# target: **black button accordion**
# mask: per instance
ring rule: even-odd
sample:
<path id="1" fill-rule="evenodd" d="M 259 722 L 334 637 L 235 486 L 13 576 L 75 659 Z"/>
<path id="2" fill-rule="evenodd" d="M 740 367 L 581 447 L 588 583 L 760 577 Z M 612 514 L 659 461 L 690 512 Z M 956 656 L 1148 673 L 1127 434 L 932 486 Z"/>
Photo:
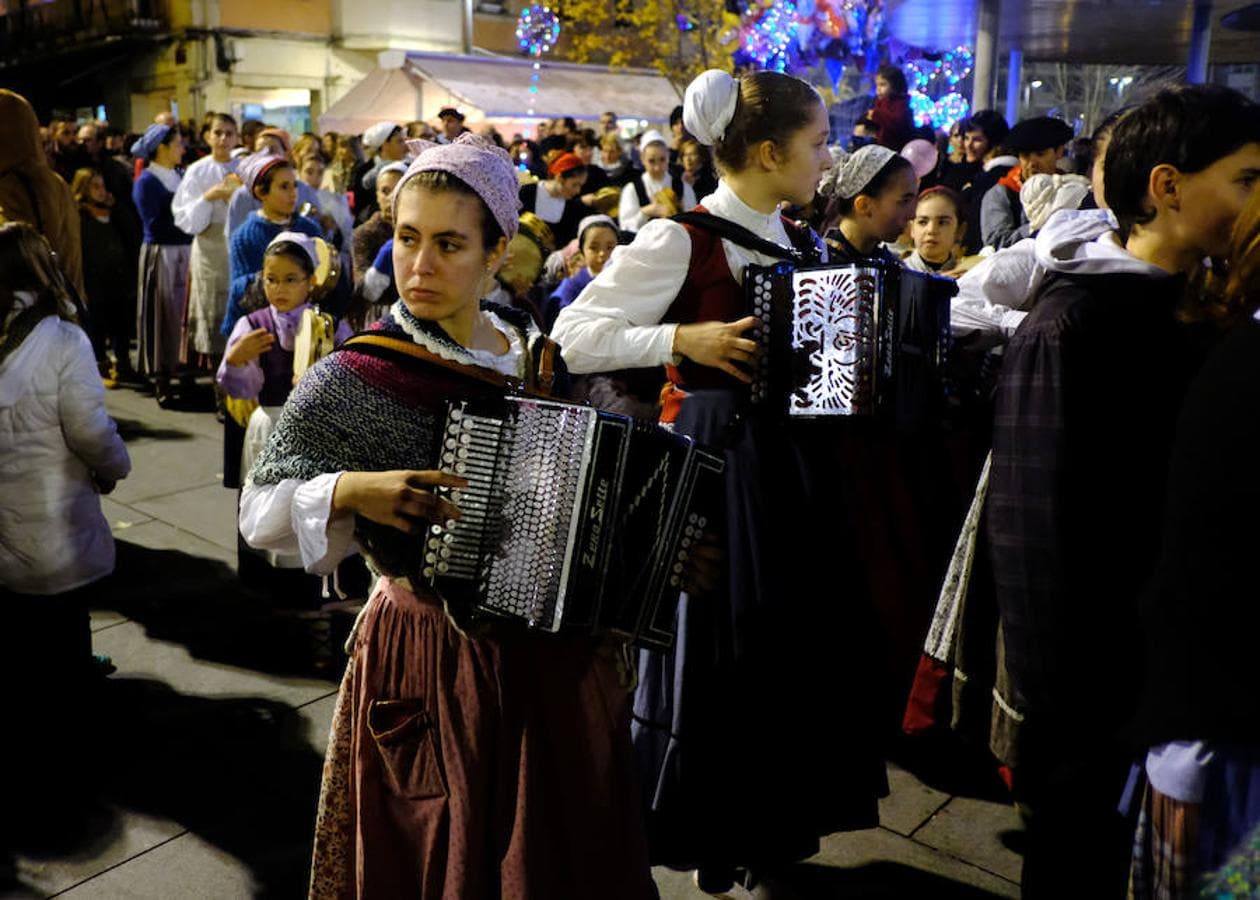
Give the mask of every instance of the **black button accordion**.
<path id="1" fill-rule="evenodd" d="M 770 267 L 748 266 L 745 272 L 745 294 L 752 315 L 759 319 L 756 336 L 761 348 L 752 386 L 752 402 L 775 409 L 784 408 L 790 417 L 891 416 L 903 427 L 914 427 L 941 421 L 946 393 L 945 369 L 950 347 L 950 300 L 958 288 L 952 279 L 911 271 L 899 265 L 866 264 L 800 267 L 785 261 Z"/>
<path id="2" fill-rule="evenodd" d="M 521 397 L 491 402 L 462 402 L 449 407 L 442 440 L 440 468 L 467 478 L 467 488 L 435 490 L 461 508 L 462 518 L 430 529 L 424 548 L 423 578 L 443 597 L 470 605 L 476 611 L 522 621 L 531 628 L 549 632 L 564 630 L 615 635 L 641 646 L 663 650 L 673 644 L 675 612 L 689 553 L 708 524 L 721 482 L 722 460 L 686 438 L 649 423 L 579 405 Z"/>

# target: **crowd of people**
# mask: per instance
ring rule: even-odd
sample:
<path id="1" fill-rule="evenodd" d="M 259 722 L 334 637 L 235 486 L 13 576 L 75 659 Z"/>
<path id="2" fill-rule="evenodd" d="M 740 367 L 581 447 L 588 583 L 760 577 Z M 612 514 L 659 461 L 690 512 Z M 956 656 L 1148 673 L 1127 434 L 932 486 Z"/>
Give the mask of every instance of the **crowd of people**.
<path id="1" fill-rule="evenodd" d="M 332 592 L 360 601 L 320 789 L 311 896 L 654 897 L 650 864 L 692 869 L 702 891 L 784 896 L 783 870 L 817 851 L 821 835 L 876 826 L 892 733 L 954 729 L 988 747 L 1027 823 L 1023 896 L 1190 897 L 1260 825 L 1260 718 L 1247 675 L 1256 480 L 1246 452 L 1260 433 L 1260 107 L 1225 87 L 1173 85 L 1107 117 L 1088 138 L 1045 115 L 1013 123 L 982 109 L 944 133 L 914 126 L 900 69 L 879 67 L 874 102 L 849 135 L 835 135 L 818 92 L 786 74 L 705 72 L 661 129 L 626 128 L 611 111 L 590 128 L 562 118 L 510 139 L 448 107 L 432 122 L 378 122 L 361 135 L 301 134 L 216 112 L 183 126 L 165 113 L 139 133 L 57 119 L 42 128 L 22 97 L 0 90 L 0 484 L 0 600 L 33 639 L 9 656 L 12 674 L 60 690 L 108 672 L 86 632 L 93 585 L 113 569 L 113 544 L 97 498 L 129 473 L 128 454 L 104 408 L 105 387 L 143 385 L 162 406 L 198 403 L 197 377 L 210 376 L 224 433 L 225 486 L 239 490 L 240 576 L 284 606 L 317 607 Z M 435 489 L 464 487 L 432 454 L 447 403 L 501 394 L 514 386 L 657 420 L 723 455 L 723 509 L 688 574 L 672 650 L 626 652 L 604 637 L 540 634 L 457 610 L 418 578 L 416 534 L 463 513 Z M 743 285 L 748 267 L 783 263 L 909 270 L 954 281 L 947 397 L 936 420 L 910 429 L 885 418 L 788 420 L 748 400 L 759 348 Z M 304 360 L 316 328 L 338 352 Z M 59 728 L 35 701 L 19 713 Z"/>

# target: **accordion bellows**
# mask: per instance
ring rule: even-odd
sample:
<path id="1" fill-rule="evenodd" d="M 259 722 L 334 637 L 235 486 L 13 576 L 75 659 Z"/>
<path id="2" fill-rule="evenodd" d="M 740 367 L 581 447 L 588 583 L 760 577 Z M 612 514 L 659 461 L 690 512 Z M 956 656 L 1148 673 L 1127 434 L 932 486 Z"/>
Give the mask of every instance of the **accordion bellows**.
<path id="1" fill-rule="evenodd" d="M 522 621 L 531 628 L 554 632 L 562 628 L 617 635 L 642 646 L 667 647 L 672 643 L 674 614 L 688 554 L 707 524 L 707 500 L 723 463 L 688 439 L 648 423 L 578 405 L 517 397 L 494 403 L 461 403 L 450 407 L 439 452 L 441 469 L 464 476 L 470 484 L 463 490 L 438 489 L 464 513 L 458 521 L 431 528 L 424 550 L 422 577 L 443 596 L 486 613 Z"/>

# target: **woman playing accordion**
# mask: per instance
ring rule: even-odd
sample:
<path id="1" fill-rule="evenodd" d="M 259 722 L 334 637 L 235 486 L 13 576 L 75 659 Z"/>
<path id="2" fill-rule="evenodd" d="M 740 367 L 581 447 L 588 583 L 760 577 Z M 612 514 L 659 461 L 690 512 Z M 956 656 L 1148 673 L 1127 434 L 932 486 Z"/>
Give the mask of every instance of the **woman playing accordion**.
<path id="1" fill-rule="evenodd" d="M 517 228 L 517 181 L 508 154 L 470 133 L 445 146 L 416 142 L 418 155 L 395 190 L 394 270 L 401 298 L 374 328 L 315 365 L 296 386 L 243 490 L 241 530 L 253 546 L 300 553 L 308 571 L 327 572 L 357 544 L 381 577 L 355 631 L 352 657 L 338 698 L 320 798 L 311 889 L 314 897 L 653 897 L 629 738 L 628 698 L 614 657 L 590 636 L 535 634 L 508 622 L 464 628 L 416 574 L 425 531 L 462 513 L 437 491 L 464 487 L 463 479 L 438 471 L 437 446 L 448 404 L 502 396 L 507 383 L 521 383 L 538 394 L 566 379 L 553 345 L 519 312 L 479 303 L 486 282 L 503 262 L 505 247 Z"/>

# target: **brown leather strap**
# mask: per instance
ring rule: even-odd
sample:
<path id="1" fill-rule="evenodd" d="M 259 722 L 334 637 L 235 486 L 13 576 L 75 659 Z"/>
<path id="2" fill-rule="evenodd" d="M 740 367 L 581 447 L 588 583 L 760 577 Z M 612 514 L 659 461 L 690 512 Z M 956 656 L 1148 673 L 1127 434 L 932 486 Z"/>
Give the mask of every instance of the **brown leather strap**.
<path id="1" fill-rule="evenodd" d="M 536 388 L 541 394 L 552 396 L 555 379 L 555 359 L 559 349 L 559 345 L 544 335 L 539 341 L 540 347 L 537 369 Z"/>
<path id="2" fill-rule="evenodd" d="M 506 377 L 491 370 L 450 360 L 437 355 L 410 340 L 393 337 L 378 333 L 359 333 L 346 340 L 341 346 L 345 348 L 368 345 L 382 348 L 453 371 L 466 376 L 504 388 L 510 388 L 513 383 Z"/>

